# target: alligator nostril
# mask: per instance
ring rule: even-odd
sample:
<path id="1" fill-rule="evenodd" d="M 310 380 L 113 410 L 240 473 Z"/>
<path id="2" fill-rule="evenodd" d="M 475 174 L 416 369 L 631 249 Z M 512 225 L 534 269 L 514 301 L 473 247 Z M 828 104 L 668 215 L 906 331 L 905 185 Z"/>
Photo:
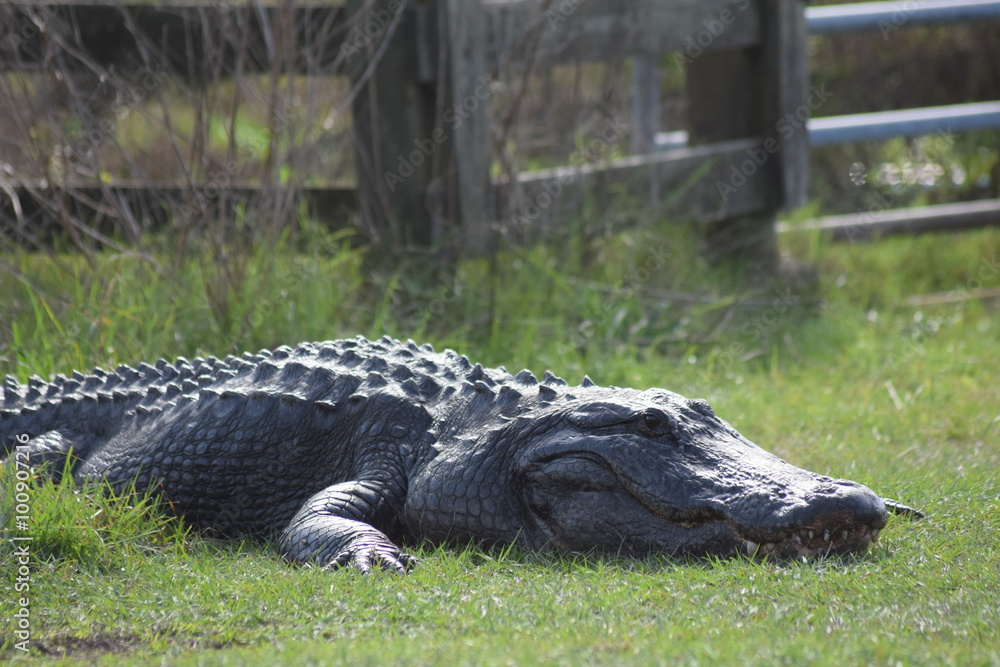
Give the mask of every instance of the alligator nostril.
<path id="1" fill-rule="evenodd" d="M 703 416 L 710 417 L 715 417 L 714 411 L 709 403 L 703 399 L 688 399 L 688 405 Z"/>
<path id="2" fill-rule="evenodd" d="M 865 486 L 845 480 L 836 480 L 837 487 L 835 492 L 827 502 L 837 511 L 851 513 L 854 524 L 872 526 L 880 528 L 886 524 L 888 513 L 884 504 L 879 496 Z"/>

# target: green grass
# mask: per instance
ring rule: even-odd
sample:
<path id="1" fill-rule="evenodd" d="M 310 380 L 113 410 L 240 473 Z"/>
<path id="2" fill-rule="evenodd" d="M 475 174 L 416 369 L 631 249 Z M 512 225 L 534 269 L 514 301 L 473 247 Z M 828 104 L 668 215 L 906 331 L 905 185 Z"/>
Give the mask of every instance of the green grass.
<path id="1" fill-rule="evenodd" d="M 337 336 L 390 334 L 455 347 L 486 364 L 560 372 L 575 383 L 585 372 L 600 383 L 661 387 L 710 399 L 718 413 L 759 444 L 801 467 L 857 480 L 928 513 L 922 522 L 893 518 L 878 543 L 864 556 L 808 562 L 625 560 L 483 551 L 476 548 L 417 548 L 423 563 L 407 578 L 324 572 L 286 565 L 265 545 L 205 540 L 164 519 L 149 501 L 109 499 L 96 490 L 43 485 L 32 490 L 31 628 L 34 657 L 49 661 L 154 664 L 878 664 L 1000 664 L 1000 321 L 995 300 L 966 299 L 937 305 L 908 305 L 914 295 L 1000 285 L 1000 232 L 989 230 L 960 235 L 888 239 L 873 244 L 838 245 L 805 233 L 782 239 L 783 252 L 817 269 L 819 279 L 753 284 L 707 269 L 691 250 L 691 240 L 658 231 L 627 233 L 562 248 L 507 251 L 492 275 L 487 262 L 465 262 L 448 282 L 412 277 L 414 267 L 366 274 L 360 254 L 342 239 L 324 236 L 245 257 L 247 281 L 226 292 L 226 313 L 208 295 L 217 270 L 193 259 L 176 270 L 135 257 L 99 256 L 93 269 L 77 258 L 7 254 L 0 259 L 11 270 L 0 273 L 0 371 L 26 376 L 175 355 L 217 354 Z M 8 605 L 0 619 L 0 657 L 18 659 Z M 16 575 L 11 547 L 4 545 L 4 576 L 12 589 Z M 647 264 L 662 242 L 671 256 L 668 262 Z M 9 469 L 1 488 L 13 488 Z"/>

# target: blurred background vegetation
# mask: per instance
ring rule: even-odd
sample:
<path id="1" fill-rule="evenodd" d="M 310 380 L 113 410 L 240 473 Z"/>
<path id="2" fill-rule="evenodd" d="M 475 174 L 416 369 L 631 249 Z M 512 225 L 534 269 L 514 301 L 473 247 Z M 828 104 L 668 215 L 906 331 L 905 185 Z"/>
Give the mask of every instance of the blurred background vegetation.
<path id="1" fill-rule="evenodd" d="M 231 76 L 205 56 L 195 69 L 176 77 L 55 62 L 42 71 L 0 73 L 0 184 L 30 181 L 61 223 L 54 227 L 20 227 L 9 200 L 0 207 L 0 372 L 44 371 L 140 358 L 146 346 L 163 355 L 237 351 L 305 339 L 365 333 L 455 341 L 486 349 L 510 348 L 511 339 L 497 333 L 512 328 L 521 353 L 534 359 L 533 336 L 560 340 L 567 354 L 618 345 L 649 346 L 686 360 L 700 346 L 711 345 L 772 304 L 775 283 L 795 288 L 796 312 L 807 314 L 822 303 L 813 260 L 800 241 L 784 240 L 781 249 L 791 269 L 771 282 L 750 279 L 741 267 L 708 265 L 699 228 L 663 218 L 639 202 L 625 202 L 605 213 L 585 215 L 566 229 L 527 245 L 503 244 L 491 259 L 468 258 L 443 269 L 422 253 L 392 255 L 349 208 L 316 212 L 293 202 L 286 192 L 308 186 L 352 187 L 355 175 L 348 83 L 341 70 L 325 76 L 288 76 L 279 71 Z M 903 28 L 887 39 L 875 32 L 811 38 L 811 81 L 835 93 L 819 112 L 820 116 L 1000 99 L 1000 33 L 993 24 Z M 888 196 L 896 207 L 1000 197 L 1000 131 L 984 131 L 818 148 L 811 152 L 810 206 L 797 217 L 860 211 Z M 510 74 L 493 80 L 492 117 L 506 131 L 493 133 L 493 157 L 498 174 L 563 164 L 609 118 L 628 118 L 632 80 L 630 61 L 558 67 L 523 79 Z M 80 182 L 172 185 L 138 212 L 110 204 L 88 218 L 68 186 Z M 669 55 L 662 60 L 662 130 L 685 130 L 684 72 Z M 72 360 L 23 358 L 27 340 L 43 344 L 55 334 L 79 349 Z M 221 206 L 242 183 L 262 186 L 254 196 L 231 207 Z M 219 49 L 235 48 L 240 32 L 217 34 Z M 207 182 L 215 186 L 208 202 L 194 184 Z"/>

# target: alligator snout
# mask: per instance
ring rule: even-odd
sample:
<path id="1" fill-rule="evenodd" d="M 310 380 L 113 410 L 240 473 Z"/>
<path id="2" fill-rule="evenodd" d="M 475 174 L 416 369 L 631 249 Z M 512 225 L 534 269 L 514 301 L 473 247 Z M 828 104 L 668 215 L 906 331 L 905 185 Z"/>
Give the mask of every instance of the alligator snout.
<path id="1" fill-rule="evenodd" d="M 820 478 L 820 484 L 812 493 L 793 501 L 788 509 L 775 511 L 772 521 L 760 520 L 750 523 L 737 522 L 736 531 L 743 540 L 742 550 L 748 555 L 774 555 L 780 557 L 822 556 L 865 551 L 877 538 L 887 522 L 888 512 L 881 498 L 865 486 L 850 481 Z"/>

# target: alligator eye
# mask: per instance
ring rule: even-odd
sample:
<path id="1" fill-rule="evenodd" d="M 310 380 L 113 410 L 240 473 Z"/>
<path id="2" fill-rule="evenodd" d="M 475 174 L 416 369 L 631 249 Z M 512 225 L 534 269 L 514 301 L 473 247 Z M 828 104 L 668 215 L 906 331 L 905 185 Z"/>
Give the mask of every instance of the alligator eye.
<path id="1" fill-rule="evenodd" d="M 640 418 L 639 422 L 640 430 L 646 434 L 656 436 L 669 432 L 669 424 L 665 418 L 652 412 L 646 412 Z"/>

